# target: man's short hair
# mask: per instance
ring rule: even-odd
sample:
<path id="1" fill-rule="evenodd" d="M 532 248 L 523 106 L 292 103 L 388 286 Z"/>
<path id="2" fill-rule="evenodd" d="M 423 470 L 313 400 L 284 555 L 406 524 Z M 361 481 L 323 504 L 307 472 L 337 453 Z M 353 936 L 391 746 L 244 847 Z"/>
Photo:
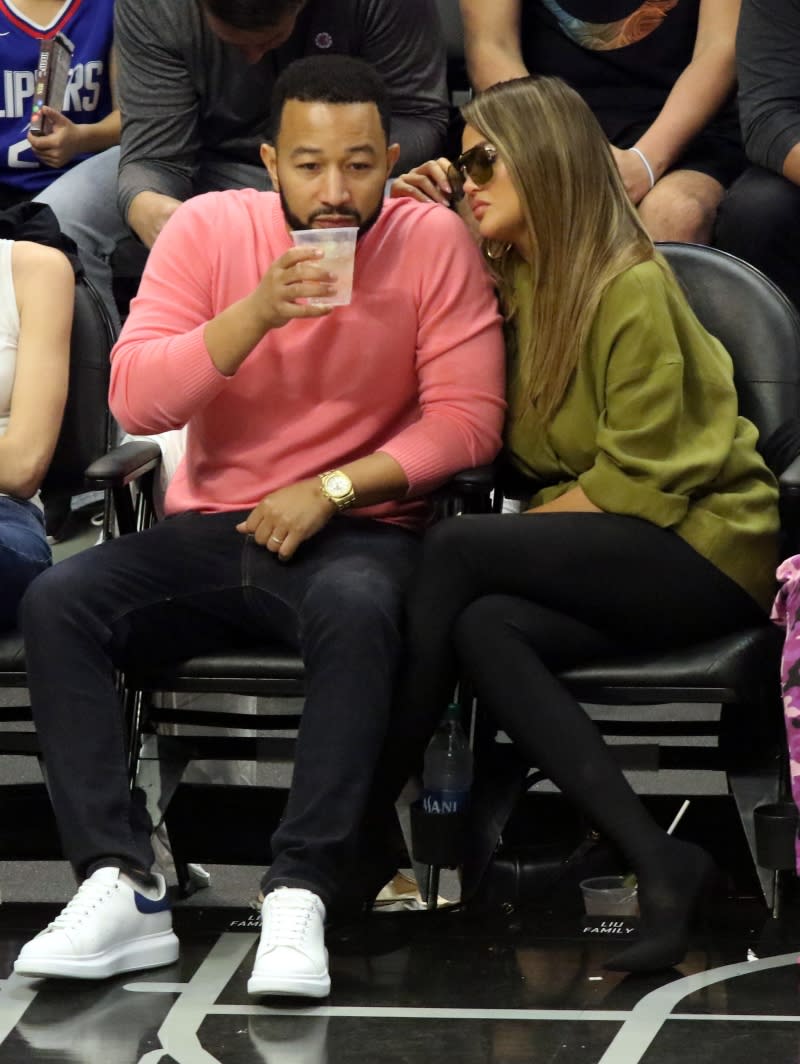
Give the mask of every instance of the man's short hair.
<path id="1" fill-rule="evenodd" d="M 284 106 L 288 100 L 313 103 L 343 104 L 356 103 L 374 103 L 378 110 L 387 142 L 390 136 L 391 104 L 385 84 L 373 67 L 361 59 L 344 55 L 320 55 L 298 59 L 285 68 L 276 81 L 272 93 L 270 114 L 272 142 L 277 138 Z"/>
<path id="2" fill-rule="evenodd" d="M 290 15 L 297 14 L 307 0 L 200 0 L 208 13 L 227 25 L 240 30 L 258 30 L 276 25 Z"/>

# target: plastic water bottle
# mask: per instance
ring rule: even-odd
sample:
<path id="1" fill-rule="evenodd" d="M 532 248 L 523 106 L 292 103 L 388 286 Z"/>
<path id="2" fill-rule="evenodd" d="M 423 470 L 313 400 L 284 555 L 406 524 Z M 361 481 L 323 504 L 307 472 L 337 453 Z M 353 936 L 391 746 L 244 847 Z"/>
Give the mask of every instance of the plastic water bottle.
<path id="1" fill-rule="evenodd" d="M 451 704 L 429 744 L 424 756 L 422 805 L 425 813 L 444 815 L 464 812 L 468 804 L 473 775 L 472 754 L 461 724 L 461 713 L 458 705 Z"/>

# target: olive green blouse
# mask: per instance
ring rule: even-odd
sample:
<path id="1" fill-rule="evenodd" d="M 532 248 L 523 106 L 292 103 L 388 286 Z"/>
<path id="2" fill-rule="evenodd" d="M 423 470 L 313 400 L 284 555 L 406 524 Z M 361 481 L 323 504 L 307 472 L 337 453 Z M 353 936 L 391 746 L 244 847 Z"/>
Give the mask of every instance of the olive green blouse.
<path id="1" fill-rule="evenodd" d="M 673 274 L 661 258 L 627 269 L 607 287 L 562 403 L 548 426 L 522 391 L 513 351 L 509 371 L 509 412 L 505 439 L 513 461 L 524 473 L 547 485 L 531 499 L 532 508 L 579 485 L 590 500 L 603 511 L 639 517 L 675 532 L 768 609 L 774 593 L 778 521 L 776 481 L 755 449 L 758 430 L 739 414 L 730 355 L 698 322 Z M 520 304 L 532 297 L 529 270 L 521 267 L 518 277 Z M 524 344 L 524 324 L 520 323 L 519 343 Z"/>

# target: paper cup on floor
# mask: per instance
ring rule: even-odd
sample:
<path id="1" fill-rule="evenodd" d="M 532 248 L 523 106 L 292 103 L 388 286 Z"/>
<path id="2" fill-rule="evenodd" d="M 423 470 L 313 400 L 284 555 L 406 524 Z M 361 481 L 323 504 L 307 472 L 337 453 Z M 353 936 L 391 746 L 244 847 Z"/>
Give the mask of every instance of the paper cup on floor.
<path id="1" fill-rule="evenodd" d="M 323 257 L 319 263 L 336 276 L 336 291 L 333 295 L 311 299 L 309 303 L 329 305 L 346 305 L 351 303 L 356 242 L 358 227 L 343 227 L 292 231 L 291 235 L 295 246 L 313 246 L 322 251 Z"/>
<path id="2" fill-rule="evenodd" d="M 580 886 L 583 896 L 585 911 L 587 915 L 624 917 L 629 916 L 639 916 L 637 885 L 625 885 L 625 879 L 621 876 L 594 877 L 581 881 Z"/>

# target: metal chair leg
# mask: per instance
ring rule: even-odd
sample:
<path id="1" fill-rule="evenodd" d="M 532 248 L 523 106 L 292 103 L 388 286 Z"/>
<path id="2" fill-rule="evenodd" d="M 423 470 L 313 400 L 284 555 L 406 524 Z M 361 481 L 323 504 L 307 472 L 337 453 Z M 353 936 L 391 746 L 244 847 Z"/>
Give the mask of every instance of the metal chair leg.
<path id="1" fill-rule="evenodd" d="M 429 864 L 427 873 L 426 892 L 426 906 L 428 910 L 433 910 L 437 908 L 438 902 L 440 871 L 439 866 Z"/>

